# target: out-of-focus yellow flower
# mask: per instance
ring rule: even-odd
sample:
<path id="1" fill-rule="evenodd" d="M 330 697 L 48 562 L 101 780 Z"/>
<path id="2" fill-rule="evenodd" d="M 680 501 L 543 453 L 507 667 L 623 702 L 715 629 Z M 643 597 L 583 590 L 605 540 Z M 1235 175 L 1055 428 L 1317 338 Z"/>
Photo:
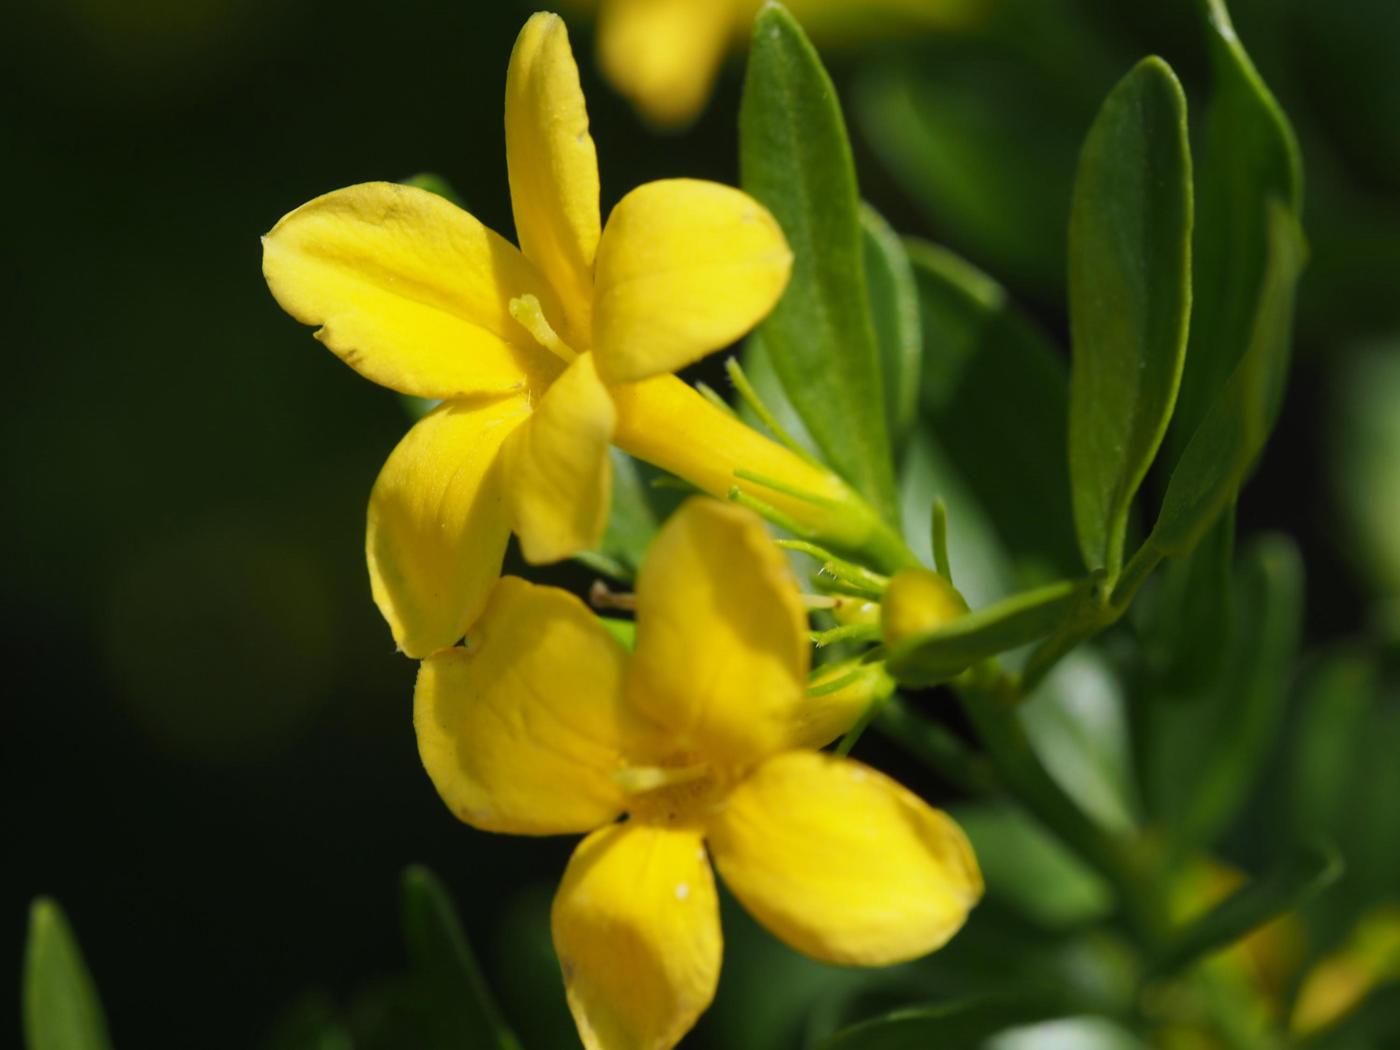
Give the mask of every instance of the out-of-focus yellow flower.
<path id="1" fill-rule="evenodd" d="M 569 1004 L 589 1050 L 673 1047 L 709 1005 L 718 979 L 722 946 L 712 861 L 735 895 L 775 935 L 809 956 L 835 963 L 881 965 L 916 957 L 939 947 L 958 930 L 983 890 L 981 876 L 966 838 L 952 820 L 871 768 L 809 749 L 813 740 L 848 726 L 859 711 L 848 703 L 838 725 L 807 710 L 825 699 L 807 694 L 809 651 L 805 613 L 786 561 L 755 515 L 740 507 L 696 497 L 683 506 L 657 536 L 637 583 L 637 648 L 630 656 L 575 597 L 508 576 L 497 583 L 466 647 L 441 651 L 422 663 L 415 696 L 415 723 L 423 762 L 440 795 L 459 818 L 483 830 L 532 835 L 590 832 L 574 853 L 554 901 L 552 926 Z"/>
<path id="2" fill-rule="evenodd" d="M 1363 916 L 1343 946 L 1317 963 L 1304 978 L 1296 1000 L 1291 1020 L 1292 1032 L 1299 1037 L 1311 1036 L 1331 1026 L 1356 1007 L 1372 992 L 1382 985 L 1400 981 L 1400 906 L 1390 905 Z"/>
<path id="3" fill-rule="evenodd" d="M 599 61 L 608 79 L 650 120 L 663 126 L 688 122 L 702 109 L 727 50 L 745 41 L 752 21 L 765 0 L 592 0 L 567 6 L 597 9 Z M 834 43 L 894 34 L 920 28 L 948 28 L 967 24 L 989 6 L 989 0 L 787 0 L 786 5 L 817 38 Z"/>
<path id="4" fill-rule="evenodd" d="M 513 528 L 529 561 L 549 562 L 597 545 L 607 518 L 611 477 L 607 448 L 611 441 L 713 493 L 725 496 L 741 468 L 779 484 L 764 499 L 798 519 L 831 514 L 851 496 L 839 479 L 760 436 L 668 374 L 741 337 L 770 310 L 786 286 L 792 257 L 780 228 L 764 207 L 736 189 L 709 182 L 671 179 L 642 185 L 623 198 L 602 228 L 596 153 L 564 23 L 555 15 L 536 14 L 524 26 L 510 59 L 505 105 L 506 151 L 519 250 L 442 197 L 404 185 L 372 182 L 327 194 L 288 214 L 264 239 L 264 274 L 277 301 L 350 366 L 384 387 L 445 402 L 413 428 L 391 455 L 375 484 L 368 513 L 367 554 L 374 596 L 402 651 L 419 658 L 460 639 L 483 606 Z M 858 542 L 860 538 L 838 523 L 828 540 Z"/>

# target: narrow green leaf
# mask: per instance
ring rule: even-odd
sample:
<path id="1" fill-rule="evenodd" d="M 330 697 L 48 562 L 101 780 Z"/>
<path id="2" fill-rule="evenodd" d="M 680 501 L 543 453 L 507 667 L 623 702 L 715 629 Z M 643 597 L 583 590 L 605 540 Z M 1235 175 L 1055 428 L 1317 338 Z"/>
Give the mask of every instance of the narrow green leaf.
<path id="1" fill-rule="evenodd" d="M 1178 455 L 1205 417 L 1249 345 L 1269 253 L 1270 236 L 1267 201 L 1278 200 L 1296 217 L 1302 202 L 1302 169 L 1296 141 L 1286 117 L 1258 74 L 1232 26 L 1223 0 L 1201 0 L 1214 80 L 1204 115 L 1197 184 L 1198 219 L 1193 246 L 1193 299 L 1190 340 L 1169 444 Z"/>
<path id="2" fill-rule="evenodd" d="M 828 461 L 890 521 L 895 520 L 894 476 L 878 347 L 866 290 L 858 193 L 853 160 L 836 92 L 813 47 L 786 9 L 769 3 L 756 18 L 740 114 L 740 162 L 742 187 L 774 213 L 795 255 L 791 282 L 779 304 L 760 328 L 762 340 L 786 392 Z"/>
<path id="3" fill-rule="evenodd" d="M 995 280 L 951 252 L 926 241 L 905 241 L 917 284 L 924 350 L 920 405 L 924 419 L 995 524 L 995 530 L 1028 579 L 1062 576 L 1077 572 L 1080 562 L 1074 531 L 1066 460 L 1068 377 L 1063 353 L 1012 304 L 1006 291 Z M 950 512 L 956 517 L 959 507 L 950 500 Z"/>
<path id="4" fill-rule="evenodd" d="M 1225 674 L 1207 691 L 1190 696 L 1154 696 L 1144 709 L 1144 783 L 1153 813 L 1171 833 L 1172 844 L 1180 857 L 1214 841 L 1238 813 L 1277 737 L 1301 633 L 1303 602 L 1302 564 L 1295 546 L 1283 536 L 1268 536 L 1247 549 L 1237 569 L 1235 613 Z"/>
<path id="5" fill-rule="evenodd" d="M 1218 677 L 1229 649 L 1232 633 L 1235 514 L 1232 503 L 1187 556 L 1167 562 L 1150 616 L 1144 644 L 1153 668 L 1152 676 L 1156 688 L 1170 694 L 1191 693 L 1203 689 Z"/>
<path id="6" fill-rule="evenodd" d="M 956 806 L 950 812 L 969 837 L 987 885 L 989 899 L 1007 904 L 1043 928 L 1054 930 L 1068 929 L 1107 917 L 1113 907 L 1112 890 L 1104 880 L 1023 811 L 1002 801 Z"/>
<path id="7" fill-rule="evenodd" d="M 1140 62 L 1110 93 L 1091 128 L 1081 154 L 1071 207 L 1069 243 L 1069 295 L 1072 347 L 1069 423 L 1069 463 L 1076 528 L 1087 568 L 1107 570 L 1110 583 L 1118 574 L 1132 501 L 1158 450 L 1171 416 L 1182 369 L 1190 311 L 1191 169 L 1184 94 L 1169 66 L 1153 56 Z"/>
<path id="8" fill-rule="evenodd" d="M 1310 844 L 1285 857 L 1280 865 L 1260 878 L 1247 884 L 1173 936 L 1155 960 L 1153 968 L 1157 974 L 1171 974 L 1206 956 L 1229 946 L 1267 922 L 1306 903 L 1338 878 L 1343 870 L 1341 858 L 1331 846 Z"/>
<path id="9" fill-rule="evenodd" d="M 933 685 L 945 681 L 982 660 L 1020 647 L 1048 635 L 1069 618 L 1087 593 L 1088 584 L 1083 581 L 1061 581 L 1053 584 L 1016 594 L 962 616 L 936 631 L 902 640 L 890 648 L 887 663 L 890 673 L 903 684 L 917 686 Z"/>
<path id="10" fill-rule="evenodd" d="M 413 866 L 405 870 L 402 879 L 402 907 L 404 932 L 413 969 L 424 984 L 429 1003 L 435 1050 L 465 1047 L 501 1050 L 520 1050 L 519 1042 L 501 1017 L 478 963 L 466 939 L 446 891 L 436 877 L 425 867 Z"/>
<path id="11" fill-rule="evenodd" d="M 1043 994 L 1005 994 L 967 1001 L 904 1009 L 845 1028 L 818 1045 L 818 1050 L 909 1050 L 927 1047 L 972 1047 L 1003 1029 L 1056 1016 L 1064 1012 L 1064 1005 Z"/>
<path id="12" fill-rule="evenodd" d="M 909 258 L 902 242 L 882 216 L 869 205 L 862 203 L 860 214 L 862 228 L 866 285 L 881 363 L 886 416 L 896 454 L 902 450 L 917 409 L 922 348 L 922 333 L 917 289 Z"/>
<path id="13" fill-rule="evenodd" d="M 23 1024 L 26 1050 L 111 1050 L 105 1017 L 95 985 L 61 907 L 49 898 L 38 898 L 31 905 L 23 977 Z"/>
<path id="14" fill-rule="evenodd" d="M 1172 473 L 1155 526 L 1147 542 L 1168 556 L 1188 552 L 1237 494 L 1264 445 L 1275 418 L 1287 374 L 1295 287 L 1305 259 L 1304 243 L 1296 219 L 1282 205 L 1271 205 L 1269 255 L 1248 347 L 1226 385 L 1195 432 Z"/>

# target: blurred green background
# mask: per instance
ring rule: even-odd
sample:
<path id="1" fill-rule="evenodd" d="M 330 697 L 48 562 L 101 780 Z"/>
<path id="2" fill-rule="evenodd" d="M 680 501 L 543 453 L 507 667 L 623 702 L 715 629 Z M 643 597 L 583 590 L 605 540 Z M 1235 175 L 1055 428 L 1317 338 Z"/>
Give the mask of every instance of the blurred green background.
<path id="1" fill-rule="evenodd" d="M 398 656 L 370 600 L 362 556 L 364 504 L 378 467 L 408 423 L 398 399 L 355 376 L 275 306 L 261 279 L 258 238 L 287 210 L 324 191 L 359 181 L 440 171 L 488 226 L 511 232 L 501 124 L 505 64 L 526 5 L 405 0 L 389 5 L 313 0 L 21 0 L 0 40 L 3 154 L 11 204 L 4 235 L 8 374 L 2 427 L 5 636 L 11 650 L 2 719 L 6 857 L 4 986 L 16 988 L 28 899 L 47 892 L 65 903 L 99 983 L 118 1045 L 256 1046 L 306 994 L 361 1011 L 385 1010 L 384 978 L 404 967 L 395 896 L 401 867 L 422 860 L 442 874 L 513 1020 L 547 1047 L 566 1021 L 547 942 L 546 902 L 573 842 L 493 838 L 460 826 L 439 802 L 418 762 L 409 715 L 414 665 Z M 1297 363 L 1279 431 L 1240 508 L 1243 532 L 1279 528 L 1300 542 L 1308 569 L 1307 637 L 1315 644 L 1400 632 L 1400 79 L 1400 5 L 1390 0 L 1238 0 L 1235 22 L 1303 139 L 1313 260 L 1302 287 Z M 830 50 L 857 147 L 863 189 L 899 230 L 937 238 L 1002 278 L 1052 332 L 1063 334 L 1063 228 L 1075 153 L 1102 95 L 1141 53 L 1163 53 L 1200 101 L 1206 66 L 1192 3 L 1004 2 L 986 26 L 953 36 Z M 676 136 L 651 132 L 596 74 L 587 22 L 571 23 L 601 162 L 604 208 L 644 180 L 678 174 L 736 182 L 737 58 L 698 123 Z M 788 1024 L 788 1004 L 838 978 L 795 960 L 734 913 L 725 915 L 730 945 L 719 1006 L 698 1029 L 694 1045 L 732 1045 L 730 1019 L 761 1008 Z M 947 788 L 872 739 L 865 753 L 931 798 L 947 798 Z M 567 567 L 549 578 L 577 587 L 590 577 Z"/>

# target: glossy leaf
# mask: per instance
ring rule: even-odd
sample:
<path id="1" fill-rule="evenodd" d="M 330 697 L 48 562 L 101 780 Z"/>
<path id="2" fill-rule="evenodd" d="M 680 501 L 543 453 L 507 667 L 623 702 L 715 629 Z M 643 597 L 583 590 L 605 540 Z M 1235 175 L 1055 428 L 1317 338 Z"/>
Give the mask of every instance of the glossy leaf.
<path id="1" fill-rule="evenodd" d="M 1070 617 L 1084 596 L 1086 585 L 1080 581 L 1061 581 L 1029 591 L 1016 594 L 973 611 L 936 630 L 902 640 L 890 647 L 887 662 L 890 673 L 903 685 L 925 686 L 945 681 L 976 663 L 1045 637 Z"/>
<path id="2" fill-rule="evenodd" d="M 882 216 L 867 204 L 862 204 L 860 212 L 866 285 L 881 363 L 886 417 L 893 447 L 898 454 L 903 447 L 917 410 L 921 361 L 923 347 L 918 294 L 910 261 L 904 245 Z"/>
<path id="3" fill-rule="evenodd" d="M 778 220 L 795 255 L 791 280 L 783 298 L 758 331 L 787 394 L 828 461 L 890 520 L 895 518 L 894 476 L 878 345 L 866 291 L 858 192 L 850 147 L 836 92 L 812 45 L 786 9 L 771 3 L 756 18 L 740 114 L 740 162 L 742 187 L 766 206 Z"/>
<path id="4" fill-rule="evenodd" d="M 23 991 L 23 1026 L 26 1050 L 111 1050 L 105 1016 L 94 982 L 60 905 L 49 898 L 38 898 L 31 906 L 24 964 Z"/>
<path id="5" fill-rule="evenodd" d="M 1153 969 L 1157 974 L 1170 974 L 1212 953 L 1228 947 L 1267 922 L 1304 904 L 1337 879 L 1343 870 L 1341 858 L 1332 847 L 1323 845 L 1304 846 L 1288 856 L 1274 869 L 1257 879 L 1246 884 L 1172 937 L 1154 962 Z"/>
<path id="6" fill-rule="evenodd" d="M 1190 306 L 1191 169 L 1184 94 L 1169 66 L 1155 57 L 1141 61 L 1109 94 L 1089 132 L 1080 158 L 1070 216 L 1069 294 L 1072 353 L 1069 423 L 1069 462 L 1075 522 L 1086 567 L 1106 569 L 1111 582 L 1119 572 L 1131 503 L 1157 452 L 1172 413 L 1184 357 Z"/>
<path id="7" fill-rule="evenodd" d="M 1303 597 L 1302 565 L 1296 548 L 1282 536 L 1267 536 L 1246 551 L 1236 571 L 1234 625 L 1224 674 L 1210 690 L 1187 697 L 1158 697 L 1144 710 L 1145 786 L 1153 814 L 1170 832 L 1180 855 L 1210 843 L 1228 827 L 1249 793 L 1278 733 L 1302 625 Z"/>
<path id="8" fill-rule="evenodd" d="M 1170 441 L 1178 455 L 1202 421 L 1249 345 L 1269 253 L 1268 200 L 1276 200 L 1296 216 L 1301 209 L 1302 185 L 1301 163 L 1294 134 L 1277 102 L 1257 72 L 1233 28 L 1223 0 L 1205 0 L 1201 5 L 1214 77 L 1205 116 L 1198 168 L 1197 221 L 1193 249 L 1193 297 L 1190 339 Z"/>
<path id="9" fill-rule="evenodd" d="M 413 969 L 424 985 L 432 1024 L 433 1047 L 437 1050 L 467 1046 L 490 1050 L 521 1050 L 519 1042 L 502 1019 L 446 891 L 436 877 L 424 867 L 414 866 L 405 870 L 402 880 L 402 907 L 404 932 Z"/>
<path id="10" fill-rule="evenodd" d="M 1012 304 L 1005 289 L 993 279 L 950 251 L 925 241 L 908 240 L 906 246 L 916 279 L 923 332 L 924 359 L 921 386 L 921 411 L 929 427 L 991 517 L 996 532 L 1027 578 L 1063 576 L 1078 571 L 1079 561 L 1072 516 L 1066 459 L 1068 378 L 1064 354 Z M 950 500 L 950 511 L 955 518 L 960 508 Z"/>
<path id="11" fill-rule="evenodd" d="M 1156 524 L 1147 542 L 1166 555 L 1188 552 L 1235 497 L 1263 447 L 1276 416 L 1288 367 L 1295 290 L 1306 252 L 1296 219 L 1281 205 L 1274 203 L 1270 209 L 1269 255 L 1247 351 L 1191 439 L 1171 475 Z"/>

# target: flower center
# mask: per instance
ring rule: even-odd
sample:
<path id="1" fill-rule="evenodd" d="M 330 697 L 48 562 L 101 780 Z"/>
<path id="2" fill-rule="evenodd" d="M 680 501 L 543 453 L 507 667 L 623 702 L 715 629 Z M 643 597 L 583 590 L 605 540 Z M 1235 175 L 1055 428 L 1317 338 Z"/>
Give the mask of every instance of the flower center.
<path id="1" fill-rule="evenodd" d="M 674 825 L 700 824 L 721 805 L 731 785 L 729 777 L 709 762 L 691 765 L 663 767 L 650 766 L 628 767 L 618 775 L 619 782 L 629 796 L 627 808 L 631 818 L 647 822 Z"/>
<path id="2" fill-rule="evenodd" d="M 512 299 L 508 305 L 512 317 L 528 331 L 538 344 L 567 363 L 571 363 L 578 357 L 577 353 L 564 342 L 548 321 L 537 298 L 530 293 Z"/>

